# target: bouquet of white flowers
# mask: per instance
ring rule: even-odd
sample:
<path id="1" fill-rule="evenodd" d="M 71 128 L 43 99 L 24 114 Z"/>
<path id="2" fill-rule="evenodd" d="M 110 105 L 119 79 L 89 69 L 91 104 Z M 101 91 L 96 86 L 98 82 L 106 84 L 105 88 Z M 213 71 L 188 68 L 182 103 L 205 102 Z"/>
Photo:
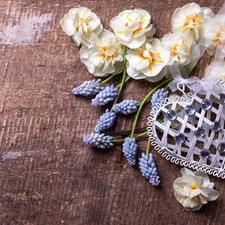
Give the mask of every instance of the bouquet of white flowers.
<path id="1" fill-rule="evenodd" d="M 122 150 L 130 166 L 135 166 L 138 148 L 136 139 L 144 136 L 148 137 L 148 131 L 138 134 L 136 127 L 140 114 L 145 104 L 151 103 L 153 108 L 168 97 L 170 86 L 173 92 L 181 78 L 187 84 L 194 82 L 186 79 L 205 50 L 211 55 L 217 54 L 215 59 L 224 59 L 225 47 L 225 20 L 221 13 L 225 7 L 215 16 L 210 8 L 202 7 L 195 3 L 190 3 L 180 8 L 176 9 L 172 17 L 172 32 L 160 38 L 154 37 L 156 29 L 151 22 L 151 15 L 144 9 L 125 10 L 110 21 L 111 31 L 104 29 L 100 19 L 90 9 L 83 7 L 70 9 L 61 21 L 61 25 L 66 34 L 72 37 L 75 43 L 80 49 L 80 59 L 88 69 L 89 73 L 98 78 L 85 82 L 72 90 L 74 95 L 95 96 L 90 103 L 94 106 L 106 106 L 105 113 L 101 116 L 93 132 L 83 137 L 84 142 L 98 148 L 105 149 L 112 147 L 116 144 L 122 143 Z M 174 183 L 175 196 L 182 205 L 189 210 L 197 210 L 208 201 L 215 200 L 219 194 L 213 189 L 213 184 L 209 182 L 207 175 L 200 173 L 194 173 L 184 168 L 182 172 L 182 178 L 178 178 Z M 144 79 L 152 83 L 160 81 L 140 102 L 128 99 L 118 102 L 125 85 L 132 78 L 136 80 Z M 151 184 L 155 186 L 159 185 L 160 181 L 156 166 L 150 148 L 150 139 L 146 149 L 139 160 L 139 165 L 142 175 L 148 179 Z M 135 114 L 133 125 L 129 135 L 118 139 L 106 133 L 108 129 L 112 127 L 119 114 Z M 205 76 L 217 79 L 225 78 L 224 71 L 225 64 L 223 60 L 207 67 Z M 115 76 L 121 77 L 120 84 L 104 85 Z M 158 122 L 163 122 L 163 118 L 159 118 Z"/>

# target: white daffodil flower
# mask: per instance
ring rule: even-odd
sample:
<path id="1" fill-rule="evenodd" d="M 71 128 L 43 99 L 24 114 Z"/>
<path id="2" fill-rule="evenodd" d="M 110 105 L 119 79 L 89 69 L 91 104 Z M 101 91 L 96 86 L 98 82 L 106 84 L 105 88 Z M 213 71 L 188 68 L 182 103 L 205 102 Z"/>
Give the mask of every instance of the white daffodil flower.
<path id="1" fill-rule="evenodd" d="M 177 8 L 174 13 L 172 17 L 172 29 L 174 33 L 180 33 L 184 31 L 188 33 L 191 33 L 198 41 L 201 37 L 201 31 L 202 23 L 208 19 L 209 19 L 215 16 L 214 15 L 210 8 L 200 7 L 198 4 L 194 3 L 189 3 L 187 4 L 181 8 Z"/>
<path id="2" fill-rule="evenodd" d="M 85 7 L 82 7 L 78 8 L 74 8 L 70 9 L 68 13 L 65 15 L 61 21 L 61 25 L 64 31 L 67 35 L 72 36 L 73 39 L 78 47 L 81 43 L 87 46 L 88 46 L 90 38 L 94 35 L 99 35 L 103 28 L 101 23 L 100 20 L 95 13 L 94 13 L 89 9 Z"/>
<path id="3" fill-rule="evenodd" d="M 224 57 L 225 51 L 225 22 L 222 16 L 218 17 L 220 17 L 216 20 L 211 19 L 204 23 L 203 22 L 202 30 L 203 36 L 205 39 L 206 44 L 207 48 L 207 51 L 209 55 L 213 55 L 217 52 L 216 51 L 218 47 L 223 54 L 223 58 Z"/>
<path id="4" fill-rule="evenodd" d="M 174 182 L 173 187 L 175 196 L 178 202 L 180 202 L 186 210 L 193 211 L 199 210 L 203 205 L 208 203 L 208 201 L 212 201 L 216 200 L 219 196 L 219 193 L 215 190 L 213 189 L 214 185 L 214 183 L 210 182 L 208 175 L 202 172 L 196 171 L 197 172 L 192 172 L 192 171 L 186 168 L 182 168 L 181 171 L 182 177 L 178 177 Z"/>
<path id="5" fill-rule="evenodd" d="M 191 59 L 190 60 L 191 55 L 191 51 L 196 45 L 196 44 L 189 34 L 189 37 L 182 34 L 183 33 L 177 34 L 176 34 L 170 33 L 172 34 L 167 34 L 163 36 L 161 43 L 170 51 L 170 60 L 168 64 L 168 65 L 172 65 L 175 63 L 186 65 L 190 63 Z"/>
<path id="6" fill-rule="evenodd" d="M 222 82 L 225 82 L 225 62 L 214 62 L 212 63 L 206 68 L 205 73 L 205 78 L 212 78 Z"/>
<path id="7" fill-rule="evenodd" d="M 150 43 L 146 43 L 142 46 L 139 48 L 133 50 L 133 49 L 128 50 L 128 52 L 126 56 L 126 58 L 128 62 L 127 72 L 129 76 L 130 76 L 134 79 L 145 79 L 151 82 L 155 82 L 160 80 L 161 79 L 166 75 L 167 71 L 166 67 L 165 67 L 169 61 L 170 57 L 170 53 L 161 43 L 159 39 L 154 38 Z"/>
<path id="8" fill-rule="evenodd" d="M 122 46 L 115 35 L 111 32 L 107 30 L 103 29 L 99 36 L 95 36 L 90 39 L 90 44 L 88 47 L 83 45 L 80 51 L 80 56 L 81 60 L 87 67 L 88 71 L 92 74 L 97 77 L 103 77 L 114 72 L 122 66 L 123 57 Z"/>
<path id="9" fill-rule="evenodd" d="M 113 18 L 110 22 L 110 25 L 118 39 L 126 46 L 132 49 L 138 48 L 146 41 L 146 37 L 152 37 L 155 33 L 155 29 L 153 25 L 149 23 L 151 23 L 151 18 L 150 14 L 146 11 L 142 9 L 136 9 L 132 10 L 126 10 L 122 12 L 117 16 Z"/>

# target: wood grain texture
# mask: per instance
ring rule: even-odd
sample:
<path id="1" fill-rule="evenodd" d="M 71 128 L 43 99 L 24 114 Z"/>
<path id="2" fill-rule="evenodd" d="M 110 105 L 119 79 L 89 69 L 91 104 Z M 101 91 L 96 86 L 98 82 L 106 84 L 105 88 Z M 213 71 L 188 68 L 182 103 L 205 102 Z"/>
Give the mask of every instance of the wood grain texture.
<path id="1" fill-rule="evenodd" d="M 154 188 L 142 177 L 138 168 L 130 168 L 121 154 L 121 147 L 117 146 L 113 149 L 105 151 L 93 149 L 83 143 L 82 138 L 85 134 L 92 132 L 100 114 L 104 110 L 90 106 L 90 99 L 79 97 L 74 97 L 71 92 L 72 88 L 91 78 L 86 69 L 79 59 L 79 51 L 73 42 L 62 30 L 59 24 L 62 17 L 70 8 L 82 6 L 88 7 L 98 15 L 105 27 L 109 28 L 109 20 L 124 9 L 144 8 L 152 15 L 152 19 L 157 29 L 158 38 L 171 30 L 171 16 L 175 9 L 186 4 L 187 0 L 172 1 L 168 0 L 137 1 L 133 0 L 94 1 L 86 0 L 14 0 L 8 1 L 0 0 L 0 135 L 0 152 L 1 156 L 0 169 L 0 225 L 112 225 L 145 225 L 149 224 L 170 225 L 216 225 L 225 223 L 225 208 L 224 181 L 211 177 L 220 195 L 219 199 L 194 213 L 187 212 L 177 202 L 174 197 L 172 187 L 173 182 L 180 174 L 180 167 L 168 162 L 155 152 L 153 152 L 162 182 L 159 188 Z M 128 84 L 123 96 L 140 100 L 154 85 L 141 81 Z M 205 55 L 191 74 L 200 77 L 211 60 L 209 56 Z M 209 6 L 216 14 L 224 1 L 206 0 L 195 1 L 202 6 Z M 116 132 L 131 128 L 133 116 L 128 118 L 120 117 L 117 123 Z M 149 108 L 145 109 L 137 126 L 142 127 L 146 125 Z M 142 140 L 138 142 L 140 151 L 145 151 L 146 141 Z"/>

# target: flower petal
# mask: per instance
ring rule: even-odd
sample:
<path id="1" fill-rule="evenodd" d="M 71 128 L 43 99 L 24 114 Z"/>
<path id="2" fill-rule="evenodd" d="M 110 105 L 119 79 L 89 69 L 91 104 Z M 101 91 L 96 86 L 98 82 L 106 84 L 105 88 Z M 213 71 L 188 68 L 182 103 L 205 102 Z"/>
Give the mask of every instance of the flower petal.
<path id="1" fill-rule="evenodd" d="M 141 9 L 136 9 L 132 10 L 126 10 L 122 12 L 117 16 L 113 18 L 110 22 L 110 25 L 116 35 L 120 40 L 123 44 L 132 49 L 138 48 L 143 44 L 146 39 L 146 37 L 152 36 L 155 32 L 154 25 L 153 27 L 150 23 L 151 18 L 150 14 L 146 11 Z"/>
<path id="2" fill-rule="evenodd" d="M 128 67 L 127 70 L 127 74 L 131 77 L 136 80 L 143 79 L 145 79 L 146 76 L 139 71 L 131 67 Z"/>
<path id="3" fill-rule="evenodd" d="M 95 13 L 91 12 L 91 10 L 85 7 L 81 7 L 77 8 L 73 8 L 69 10 L 69 11 L 64 17 L 61 21 L 61 25 L 66 34 L 74 37 L 72 37 L 78 47 L 81 43 L 88 46 L 90 38 L 94 35 L 99 35 L 99 34 L 102 30 L 102 25 L 99 18 L 97 17 Z"/>
<path id="4" fill-rule="evenodd" d="M 127 47 L 128 47 L 132 49 L 134 49 L 138 48 L 145 42 L 146 38 L 143 34 L 142 36 L 140 36 L 136 38 L 132 39 L 130 41 L 126 41 L 122 42 L 125 43 Z"/>
<path id="5" fill-rule="evenodd" d="M 80 56 L 81 60 L 87 67 L 89 72 L 93 74 L 94 76 L 101 77 L 106 76 L 111 73 L 115 72 L 116 69 L 120 68 L 122 64 L 123 56 L 121 45 L 115 35 L 111 32 L 107 30 L 103 29 L 103 30 L 99 36 L 94 35 L 90 38 L 90 42 L 89 46 L 82 46 L 81 50 L 80 51 Z"/>
<path id="6" fill-rule="evenodd" d="M 197 176 L 203 178 L 203 186 L 207 186 L 206 187 L 210 184 L 209 176 L 207 174 L 200 171 L 196 171 L 195 173 L 194 171 L 195 176 Z"/>
<path id="7" fill-rule="evenodd" d="M 199 195 L 200 201 L 201 199 L 202 204 L 207 204 L 208 202 L 206 197 L 202 195 Z"/>
<path id="8" fill-rule="evenodd" d="M 178 177 L 174 182 L 173 186 L 174 192 L 174 194 L 176 198 L 185 208 L 185 209 L 194 211 L 199 209 L 201 208 L 203 204 L 207 204 L 209 200 L 210 201 L 213 201 L 217 199 L 219 195 L 219 193 L 213 189 L 211 188 L 210 188 L 212 183 L 209 180 L 208 176 L 205 174 L 201 172 L 193 172 L 187 168 L 183 168 L 182 170 L 181 168 L 182 177 Z"/>
<path id="9" fill-rule="evenodd" d="M 194 172 L 193 172 L 190 170 L 186 168 L 182 168 L 181 171 L 182 176 L 185 177 L 186 175 L 190 175 L 194 176 L 195 175 Z"/>
<path id="10" fill-rule="evenodd" d="M 193 211 L 198 210 L 202 207 L 203 204 L 202 203 L 198 197 L 193 197 L 195 198 L 191 198 L 190 201 L 190 207 Z"/>
<path id="11" fill-rule="evenodd" d="M 61 21 L 61 25 L 64 31 L 67 35 L 72 36 L 75 32 L 75 28 L 73 19 L 71 18 L 69 14 L 66 14 Z"/>
<path id="12" fill-rule="evenodd" d="M 149 60 L 145 59 L 141 59 L 143 60 L 139 61 L 137 66 L 136 67 L 137 70 L 141 70 L 145 68 L 149 65 Z"/>
<path id="13" fill-rule="evenodd" d="M 206 193 L 208 194 L 208 199 L 207 197 L 208 201 L 212 201 L 216 200 L 219 196 L 219 194 L 216 190 L 205 187 L 200 188 Z"/>
<path id="14" fill-rule="evenodd" d="M 190 191 L 190 198 L 192 198 L 198 196 L 201 192 L 202 191 L 198 188 L 195 189 Z"/>

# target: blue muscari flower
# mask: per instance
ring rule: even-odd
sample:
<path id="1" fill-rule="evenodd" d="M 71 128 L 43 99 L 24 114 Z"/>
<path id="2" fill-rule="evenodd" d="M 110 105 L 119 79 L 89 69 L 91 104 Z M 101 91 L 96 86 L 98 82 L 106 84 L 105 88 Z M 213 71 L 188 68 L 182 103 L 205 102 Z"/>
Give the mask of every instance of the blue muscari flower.
<path id="1" fill-rule="evenodd" d="M 141 158 L 139 158 L 139 165 L 142 175 L 143 176 L 148 179 L 150 183 L 154 186 L 158 186 L 160 182 L 160 181 L 157 170 L 152 154 L 151 152 L 148 157 L 143 152 Z"/>
<path id="2" fill-rule="evenodd" d="M 113 138 L 112 136 L 106 135 L 103 133 L 102 134 L 96 133 L 90 133 L 92 134 L 88 134 L 83 137 L 83 141 L 87 144 L 89 144 L 93 146 L 94 147 L 103 149 L 110 148 L 112 146 L 113 146 L 112 140 Z"/>
<path id="3" fill-rule="evenodd" d="M 152 106 L 152 108 L 156 106 L 157 106 L 158 102 L 159 103 L 166 98 L 167 98 L 169 92 L 167 90 L 166 92 L 164 88 L 162 88 L 157 90 L 156 90 L 152 96 L 151 102 Z"/>
<path id="4" fill-rule="evenodd" d="M 96 133 L 100 133 L 104 130 L 108 129 L 108 128 L 112 127 L 112 126 L 114 122 L 116 117 L 116 113 L 112 112 L 110 112 L 107 108 L 105 112 L 101 117 L 100 115 L 100 118 L 99 123 L 96 125 L 95 130 Z"/>
<path id="5" fill-rule="evenodd" d="M 103 90 L 98 93 L 94 99 L 92 99 L 92 105 L 95 106 L 102 106 L 108 103 L 109 102 L 114 100 L 118 94 L 118 88 L 114 87 L 114 85 L 110 85 L 112 86 L 106 86 Z"/>
<path id="6" fill-rule="evenodd" d="M 112 109 L 112 111 L 117 112 L 115 113 L 120 113 L 126 115 L 133 113 L 137 111 L 137 106 L 136 106 L 138 102 L 134 100 L 123 100 L 123 101 L 119 103 L 114 105 Z"/>
<path id="7" fill-rule="evenodd" d="M 136 163 L 136 158 L 137 148 L 136 139 L 134 138 L 126 137 L 123 144 L 123 148 L 122 150 L 128 162 L 131 166 L 134 166 Z"/>
<path id="8" fill-rule="evenodd" d="M 90 81 L 86 81 L 79 86 L 75 88 L 72 89 L 72 93 L 75 95 L 80 95 L 85 96 L 94 95 L 98 93 L 102 90 L 103 90 L 104 87 L 98 86 L 98 84 L 99 84 L 101 80 L 100 79 L 96 80 L 94 79 Z"/>

